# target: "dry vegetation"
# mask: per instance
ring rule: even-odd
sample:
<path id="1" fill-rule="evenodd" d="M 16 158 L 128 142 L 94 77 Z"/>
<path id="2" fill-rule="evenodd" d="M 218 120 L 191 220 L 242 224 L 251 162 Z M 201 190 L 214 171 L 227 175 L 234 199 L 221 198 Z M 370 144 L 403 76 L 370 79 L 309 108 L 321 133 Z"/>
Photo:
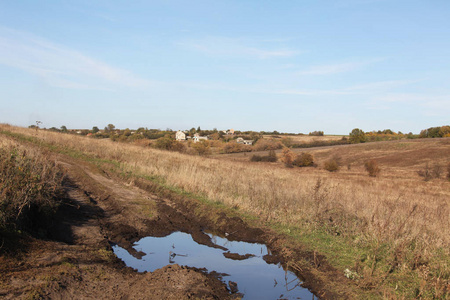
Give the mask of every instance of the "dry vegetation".
<path id="1" fill-rule="evenodd" d="M 49 160 L 48 156 L 25 147 L 11 140 L 0 139 L 0 230 L 20 230 L 27 229 L 39 234 L 37 230 L 45 227 L 48 217 L 54 212 L 58 205 L 58 199 L 62 194 L 62 186 L 63 175 L 55 163 Z"/>
<path id="2" fill-rule="evenodd" d="M 82 152 L 96 158 L 118 161 L 125 172 L 163 180 L 165 185 L 179 188 L 225 204 L 289 228 L 300 228 L 305 234 L 325 230 L 327 234 L 351 241 L 348 248 L 367 249 L 362 257 L 352 257 L 352 264 L 345 266 L 357 273 L 362 286 L 368 288 L 386 284 L 385 297 L 392 297 L 397 293 L 405 293 L 406 297 L 444 298 L 448 295 L 450 271 L 449 261 L 450 237 L 450 185 L 444 176 L 426 182 L 416 173 L 427 164 L 441 164 L 445 171 L 450 158 L 450 138 L 353 145 L 308 151 L 314 155 L 314 161 L 320 168 L 284 168 L 283 162 L 271 163 L 251 163 L 247 155 L 246 161 L 236 161 L 208 158 L 146 148 L 137 145 L 116 143 L 110 140 L 97 140 L 45 131 L 38 131 L 2 125 L 0 129 L 38 138 L 46 144 Z M 346 167 L 332 173 L 325 171 L 322 166 L 328 159 L 339 157 L 339 164 Z M 364 163 L 370 159 L 375 159 L 381 172 L 375 177 L 368 176 Z M 411 276 L 411 282 L 402 282 L 403 276 Z M 330 252 L 329 258 L 337 255 Z"/>

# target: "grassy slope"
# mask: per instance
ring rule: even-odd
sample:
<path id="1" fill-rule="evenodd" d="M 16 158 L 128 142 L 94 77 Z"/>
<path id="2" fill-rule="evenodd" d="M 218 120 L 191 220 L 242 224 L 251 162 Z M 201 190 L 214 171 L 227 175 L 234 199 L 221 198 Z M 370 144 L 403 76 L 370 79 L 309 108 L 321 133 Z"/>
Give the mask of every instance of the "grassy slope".
<path id="1" fill-rule="evenodd" d="M 329 261 L 343 271 L 347 268 L 356 273 L 355 279 L 361 287 L 369 289 L 379 295 L 412 297 L 416 296 L 444 298 L 449 277 L 448 254 L 448 233 L 442 228 L 448 228 L 448 215 L 449 183 L 438 179 L 426 183 L 414 173 L 427 159 L 442 163 L 449 158 L 449 139 L 362 145 L 311 151 L 319 162 L 338 153 L 345 164 L 351 163 L 351 167 L 334 174 L 318 169 L 285 169 L 276 164 L 254 164 L 211 160 L 114 143 L 43 132 L 34 132 L 16 128 L 2 128 L 41 138 L 49 148 L 100 162 L 109 162 L 123 172 L 156 180 L 167 188 L 223 203 L 240 210 L 270 224 L 275 229 L 291 237 L 292 241 L 307 245 L 313 250 L 325 254 Z M 380 161 L 383 174 L 378 178 L 369 178 L 360 165 L 365 159 L 374 157 Z"/>

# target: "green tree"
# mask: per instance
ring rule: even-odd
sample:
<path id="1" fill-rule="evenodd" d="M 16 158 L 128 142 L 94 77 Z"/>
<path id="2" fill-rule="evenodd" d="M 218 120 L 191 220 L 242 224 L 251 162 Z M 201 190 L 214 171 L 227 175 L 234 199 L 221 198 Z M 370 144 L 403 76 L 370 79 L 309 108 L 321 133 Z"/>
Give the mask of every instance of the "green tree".
<path id="1" fill-rule="evenodd" d="M 131 130 L 128 128 L 126 128 L 123 132 L 123 136 L 129 137 L 130 135 L 131 137 Z"/>
<path id="2" fill-rule="evenodd" d="M 64 133 L 68 132 L 68 130 L 66 126 L 64 125 L 60 127 L 61 132 L 65 132 Z"/>
<path id="3" fill-rule="evenodd" d="M 96 126 L 95 125 L 92 129 L 92 133 L 94 134 L 98 132 L 99 132 L 99 128 Z"/>
<path id="4" fill-rule="evenodd" d="M 112 124 L 108 124 L 106 128 L 105 126 L 105 131 L 106 133 L 110 133 L 114 131 L 115 130 L 115 126 Z"/>
<path id="5" fill-rule="evenodd" d="M 367 141 L 367 138 L 363 130 L 356 128 L 352 130 L 352 131 L 349 135 L 349 142 L 353 144 L 359 143 L 363 143 Z"/>

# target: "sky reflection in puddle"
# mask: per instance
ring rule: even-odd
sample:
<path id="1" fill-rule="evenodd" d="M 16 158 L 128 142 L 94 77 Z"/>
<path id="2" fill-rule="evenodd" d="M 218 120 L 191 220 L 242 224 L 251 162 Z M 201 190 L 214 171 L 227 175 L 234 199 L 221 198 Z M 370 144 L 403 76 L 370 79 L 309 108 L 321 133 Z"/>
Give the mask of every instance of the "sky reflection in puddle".
<path id="1" fill-rule="evenodd" d="M 315 299 L 310 291 L 300 286 L 301 281 L 290 271 L 285 272 L 280 265 L 268 264 L 263 260 L 263 256 L 270 253 L 265 245 L 242 242 L 232 241 L 209 234 L 213 243 L 225 247 L 232 253 L 237 253 L 241 255 L 250 254 L 255 256 L 241 260 L 235 260 L 227 258 L 223 255 L 227 251 L 198 244 L 193 240 L 190 234 L 176 232 L 164 237 L 145 237 L 134 244 L 133 248 L 146 254 L 140 259 L 136 258 L 129 254 L 128 251 L 118 246 L 113 246 L 113 252 L 129 266 L 140 272 L 147 271 L 153 271 L 169 264 L 176 264 L 199 268 L 205 268 L 209 271 L 228 274 L 227 276 L 223 276 L 223 280 L 226 284 L 230 281 L 236 282 L 240 293 L 244 294 L 244 299 Z"/>

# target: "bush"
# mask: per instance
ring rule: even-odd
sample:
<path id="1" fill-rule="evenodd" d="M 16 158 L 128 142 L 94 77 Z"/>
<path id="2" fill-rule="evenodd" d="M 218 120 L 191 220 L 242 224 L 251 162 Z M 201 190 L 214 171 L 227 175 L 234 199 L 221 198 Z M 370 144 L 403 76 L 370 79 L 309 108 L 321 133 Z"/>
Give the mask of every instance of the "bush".
<path id="1" fill-rule="evenodd" d="M 276 162 L 278 159 L 274 150 L 270 150 L 268 155 L 267 156 L 253 155 L 250 160 L 250 161 L 255 162 Z"/>
<path id="2" fill-rule="evenodd" d="M 270 150 L 268 154 L 265 158 L 266 158 L 268 162 L 276 162 L 278 159 L 274 150 Z"/>
<path id="3" fill-rule="evenodd" d="M 235 141 L 230 141 L 223 146 L 223 152 L 226 153 L 231 153 L 250 152 L 251 150 L 251 146 L 242 144 L 239 144 Z"/>
<path id="4" fill-rule="evenodd" d="M 293 165 L 300 167 L 303 167 L 314 166 L 314 159 L 312 155 L 304 152 L 297 156 L 298 157 L 294 160 Z"/>
<path id="5" fill-rule="evenodd" d="M 371 159 L 372 160 L 366 161 L 364 165 L 366 170 L 369 174 L 369 176 L 374 177 L 376 177 L 380 172 L 380 168 L 379 168 L 377 163 L 375 160 Z"/>
<path id="6" fill-rule="evenodd" d="M 250 161 L 254 162 L 258 162 L 262 161 L 262 157 L 264 156 L 257 155 L 253 155 L 250 160 Z"/>
<path id="7" fill-rule="evenodd" d="M 48 158 L 41 155 L 29 155 L 26 151 L 11 147 L 0 148 L 0 184 L 1 188 L 0 197 L 0 229 L 25 229 L 36 231 L 42 226 L 47 226 L 50 221 L 49 216 L 56 211 L 59 204 L 59 200 L 63 194 L 62 184 L 63 174 L 54 162 L 48 160 Z"/>
<path id="8" fill-rule="evenodd" d="M 292 152 L 290 148 L 284 147 L 286 148 L 283 148 L 281 160 L 285 165 L 287 167 L 293 168 L 293 163 L 295 159 L 296 158 L 294 153 Z"/>
<path id="9" fill-rule="evenodd" d="M 201 141 L 196 143 L 192 143 L 191 146 L 197 153 L 197 154 L 202 156 L 207 155 L 209 155 L 211 152 L 210 145 L 208 141 L 203 140 Z"/>
<path id="10" fill-rule="evenodd" d="M 333 158 L 328 160 L 324 163 L 324 169 L 330 172 L 334 172 L 338 171 L 340 167 L 337 159 Z"/>
<path id="11" fill-rule="evenodd" d="M 273 139 L 260 138 L 254 145 L 254 151 L 258 151 L 275 150 L 283 148 L 283 145 L 281 141 L 277 141 Z"/>
<path id="12" fill-rule="evenodd" d="M 431 169 L 428 163 L 426 163 L 423 169 L 418 171 L 417 172 L 418 175 L 424 178 L 424 181 L 428 181 L 434 178 L 441 178 L 443 172 L 443 168 L 440 164 L 436 163 L 434 164 L 432 168 Z"/>
<path id="13" fill-rule="evenodd" d="M 186 146 L 181 142 L 179 142 L 175 140 L 170 137 L 166 136 L 167 137 L 158 138 L 152 145 L 153 147 L 158 149 L 165 150 L 181 152 L 185 152 L 186 150 Z"/>
<path id="14" fill-rule="evenodd" d="M 310 132 L 309 135 L 310 136 L 324 136 L 324 132 L 322 131 L 312 131 L 314 132 Z"/>

